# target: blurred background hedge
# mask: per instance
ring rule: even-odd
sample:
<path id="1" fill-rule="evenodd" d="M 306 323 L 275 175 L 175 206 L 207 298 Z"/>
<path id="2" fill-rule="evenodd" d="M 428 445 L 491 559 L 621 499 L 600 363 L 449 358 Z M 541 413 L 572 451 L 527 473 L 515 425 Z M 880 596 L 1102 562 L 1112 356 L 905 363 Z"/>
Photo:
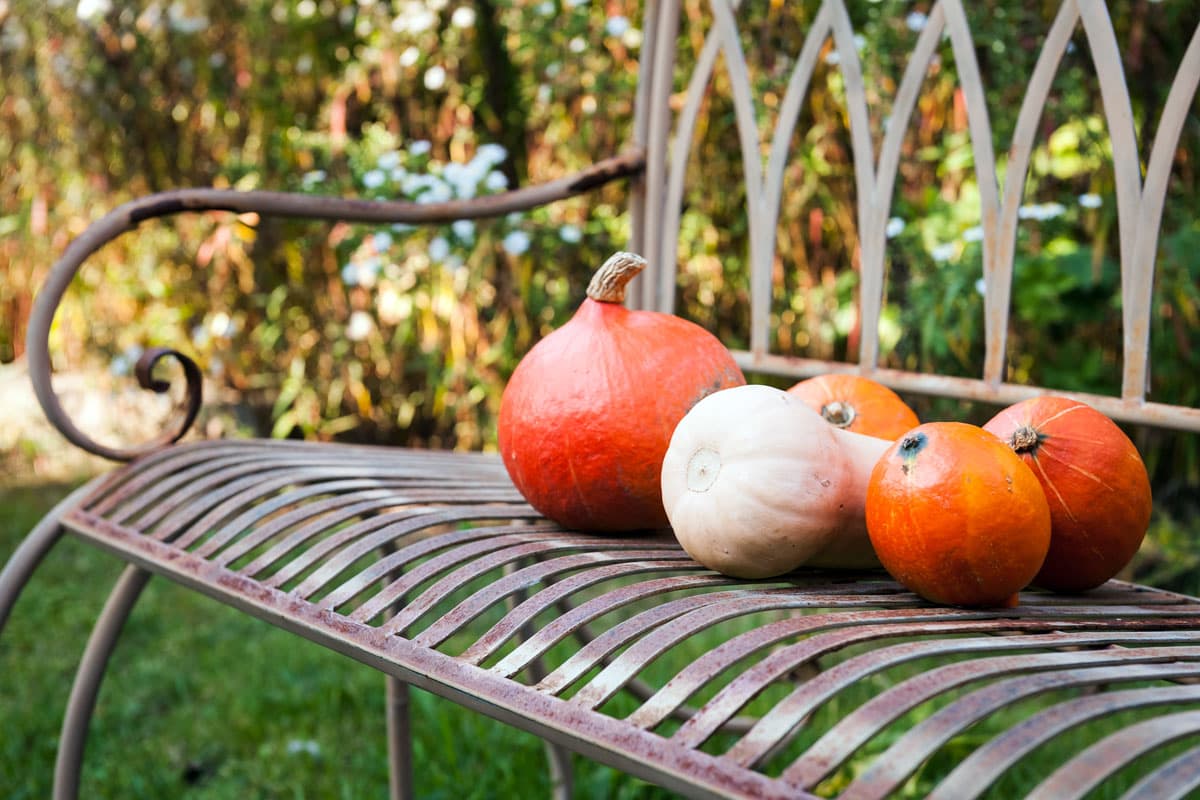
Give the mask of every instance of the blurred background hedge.
<path id="1" fill-rule="evenodd" d="M 110 208 L 149 191 L 200 185 L 431 200 L 465 197 L 553 178 L 620 150 L 629 137 L 642 26 L 640 5 L 629 0 L 358 0 L 113 2 L 109 0 L 0 0 L 0 363 L 20 359 L 31 297 L 67 241 Z M 312 224 L 216 214 L 178 217 L 120 238 L 89 262 L 59 316 L 52 345 L 58 367 L 127 374 L 141 347 L 163 344 L 183 348 L 232 400 L 233 421 L 249 433 L 474 448 L 494 446 L 494 419 L 504 381 L 528 346 L 570 316 L 595 265 L 626 240 L 625 186 L 619 185 L 529 215 L 425 229 Z M 1010 377 L 1066 389 L 1117 392 L 1120 378 L 1120 323 L 1114 183 L 1103 110 L 1085 37 L 1077 30 L 1043 118 L 1022 209 L 1010 342 Z M 888 234 L 892 277 L 880 332 L 888 365 L 978 376 L 983 351 L 979 203 L 964 108 L 948 41 L 943 41 L 907 136 Z M 827 45 L 797 128 L 779 228 L 775 352 L 849 359 L 857 356 L 854 181 L 837 55 Z M 746 344 L 745 206 L 731 109 L 713 100 L 697 151 L 679 247 L 678 309 L 737 346 Z M 1191 115 L 1175 158 L 1155 281 L 1152 399 L 1200 404 L 1200 175 L 1200 117 Z M 1039 47 L 1058 3 L 985 0 L 969 5 L 1001 164 Z M 1109 2 L 1124 57 L 1143 156 L 1200 7 L 1184 0 Z M 894 93 L 930 3 L 850 1 L 878 145 Z M 818 2 L 747 2 L 740 10 L 764 127 L 771 124 L 796 53 Z M 1196 436 L 1133 431 L 1153 471 L 1158 499 L 1179 513 L 1199 494 L 1200 454 Z M 708 24 L 707 2 L 685 0 L 681 31 L 682 60 L 693 58 Z M 967 418 L 985 411 L 912 397 L 922 415 Z"/>

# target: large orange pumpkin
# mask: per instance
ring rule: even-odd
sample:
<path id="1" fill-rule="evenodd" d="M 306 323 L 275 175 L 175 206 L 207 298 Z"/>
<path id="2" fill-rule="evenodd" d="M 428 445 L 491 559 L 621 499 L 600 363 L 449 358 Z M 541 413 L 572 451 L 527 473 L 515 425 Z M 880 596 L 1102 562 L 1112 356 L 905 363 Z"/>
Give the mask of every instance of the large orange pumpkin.
<path id="1" fill-rule="evenodd" d="M 786 391 L 801 399 L 828 422 L 840 428 L 865 435 L 894 440 L 919 424 L 918 416 L 893 390 L 875 381 L 859 375 L 829 373 L 798 382 Z"/>
<path id="2" fill-rule="evenodd" d="M 1052 394 L 1022 401 L 1001 411 L 983 427 L 1007 442 L 1031 468 L 1041 483 L 1051 509 L 1052 531 L 1049 555 L 1033 583 L 1055 591 L 1074 592 L 1094 588 L 1114 576 L 1134 558 L 1148 527 L 1153 502 L 1146 468 L 1134 444 L 1110 418 L 1084 402 Z"/>
<path id="3" fill-rule="evenodd" d="M 528 502 L 541 514 L 567 527 L 592 531 L 616 531 L 667 527 L 660 486 L 662 463 L 675 426 L 695 403 L 714 391 L 746 383 L 741 370 L 722 343 L 699 325 L 662 312 L 630 310 L 623 305 L 625 286 L 647 263 L 638 255 L 618 252 L 597 271 L 576 314 L 564 325 L 544 338 L 521 360 L 503 392 L 498 423 L 499 448 L 510 477 Z"/>
<path id="4" fill-rule="evenodd" d="M 941 604 L 977 607 L 1013 606 L 1018 592 L 1029 584 L 1041 566 L 1050 543 L 1050 512 L 1040 485 L 1030 468 L 999 438 L 977 426 L 956 422 L 931 422 L 916 427 L 890 446 L 874 467 L 867 489 L 866 522 L 871 543 L 883 567 L 900 583 L 926 599 Z"/>

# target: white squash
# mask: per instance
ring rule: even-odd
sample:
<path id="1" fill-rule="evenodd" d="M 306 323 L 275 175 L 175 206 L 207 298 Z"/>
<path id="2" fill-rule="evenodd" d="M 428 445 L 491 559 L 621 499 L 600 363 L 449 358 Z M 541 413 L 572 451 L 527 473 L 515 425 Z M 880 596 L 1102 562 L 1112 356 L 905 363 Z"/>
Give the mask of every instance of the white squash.
<path id="1" fill-rule="evenodd" d="M 891 442 L 832 427 L 798 397 L 766 385 L 748 385 L 721 390 L 700 400 L 676 426 L 663 463 L 662 486 L 664 506 L 677 539 L 691 557 L 708 568 L 739 578 L 765 578 L 781 575 L 804 565 L 839 568 L 879 567 L 865 527 L 865 498 L 870 471 Z"/>

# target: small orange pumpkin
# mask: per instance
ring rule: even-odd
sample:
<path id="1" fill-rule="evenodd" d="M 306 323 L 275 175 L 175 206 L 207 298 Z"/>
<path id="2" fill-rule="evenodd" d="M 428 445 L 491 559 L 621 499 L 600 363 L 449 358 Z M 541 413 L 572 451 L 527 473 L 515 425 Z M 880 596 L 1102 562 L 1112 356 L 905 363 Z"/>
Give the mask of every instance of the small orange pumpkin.
<path id="1" fill-rule="evenodd" d="M 1108 416 L 1081 401 L 1049 394 L 1022 401 L 1004 409 L 983 426 L 1003 440 L 1030 466 L 1042 485 L 1051 510 L 1052 531 L 1049 555 L 1033 583 L 1059 592 L 1077 592 L 1097 587 L 1117 574 L 1136 554 L 1148 528 L 1152 505 L 1151 489 L 1145 465 L 1133 443 Z"/>
<path id="2" fill-rule="evenodd" d="M 511 479 L 528 502 L 540 513 L 566 527 L 592 531 L 624 531 L 668 526 L 660 488 L 662 463 L 675 426 L 696 402 L 715 391 L 746 383 L 733 356 L 716 337 L 697 324 L 666 313 L 628 309 L 622 304 L 626 284 L 646 266 L 645 260 L 632 253 L 616 253 L 595 273 L 582 303 L 570 321 L 538 342 L 520 361 L 503 392 L 498 421 L 499 450 Z"/>
<path id="3" fill-rule="evenodd" d="M 894 440 L 919 424 L 918 416 L 893 390 L 873 380 L 858 375 L 830 373 L 817 376 L 797 383 L 786 391 L 800 398 L 831 424 L 856 433 L 890 440 Z"/>
<path id="4" fill-rule="evenodd" d="M 977 426 L 958 422 L 932 422 L 917 426 L 891 445 L 875 465 L 868 486 L 865 511 L 869 538 L 882 565 L 896 580 L 925 599 L 942 604 L 973 607 L 1015 606 L 1018 592 L 1029 584 L 1041 567 L 1050 543 L 1050 511 L 1040 485 L 1030 468 L 999 438 Z"/>

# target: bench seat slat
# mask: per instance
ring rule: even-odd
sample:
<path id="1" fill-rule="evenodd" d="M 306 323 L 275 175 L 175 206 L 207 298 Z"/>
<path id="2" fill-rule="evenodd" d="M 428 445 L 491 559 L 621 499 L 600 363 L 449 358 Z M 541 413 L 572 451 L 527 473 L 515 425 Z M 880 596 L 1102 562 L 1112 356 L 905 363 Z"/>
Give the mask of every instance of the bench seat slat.
<path id="1" fill-rule="evenodd" d="M 887 796 L 966 728 L 1029 698 L 1084 686 L 1112 699 L 1110 708 L 1142 708 L 1169 715 L 1152 736 L 1184 738 L 1197 715 L 1179 711 L 1200 702 L 1195 686 L 1170 682 L 1200 676 L 1200 601 L 1115 581 L 1079 598 L 1026 591 L 1017 609 L 950 609 L 927 604 L 880 573 L 803 572 L 766 581 L 742 581 L 713 574 L 691 561 L 668 534 L 590 535 L 559 529 L 519 501 L 496 456 L 326 445 L 319 452 L 287 442 L 249 442 L 177 445 L 171 457 L 151 456 L 121 468 L 62 515 L 65 527 L 130 561 L 402 679 L 641 777 L 694 797 L 804 797 L 859 754 L 866 765 L 845 796 Z M 206 462 L 220 491 L 192 494 L 165 538 L 156 523 L 143 528 L 127 487 L 170 482 L 170 467 L 194 477 Z M 953 771 L 946 778 L 958 797 L 983 791 L 1023 752 L 1010 730 L 994 734 L 975 751 L 992 766 L 985 780 Z M 1068 699 L 1024 723 L 1035 740 L 1044 741 L 1097 712 Z M 936 711 L 896 740 L 893 722 L 930 703 Z M 472 471 L 485 482 L 486 502 L 461 489 L 463 473 Z M 308 479 L 314 459 L 341 469 L 327 482 Z M 1094 756 L 1066 752 L 1057 782 Z M 1129 681 L 1155 684 L 1137 696 Z M 249 471 L 227 468 L 246 459 L 256 467 Z M 549 668 L 526 669 L 545 658 Z"/>

